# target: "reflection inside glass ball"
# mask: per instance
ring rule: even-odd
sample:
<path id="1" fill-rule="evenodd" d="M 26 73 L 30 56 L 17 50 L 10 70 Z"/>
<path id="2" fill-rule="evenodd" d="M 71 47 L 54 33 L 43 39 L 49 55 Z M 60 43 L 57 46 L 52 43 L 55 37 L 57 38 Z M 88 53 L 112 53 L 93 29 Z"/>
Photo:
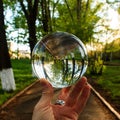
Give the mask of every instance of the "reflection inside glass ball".
<path id="1" fill-rule="evenodd" d="M 45 78 L 51 83 L 53 87 L 57 88 L 61 88 L 69 86 L 75 83 L 79 78 L 83 76 L 83 75 L 86 71 L 88 62 L 87 59 L 87 53 L 84 45 L 80 40 L 80 39 L 72 34 L 70 34 L 66 32 L 56 32 L 46 36 L 36 44 L 33 50 L 32 55 L 32 67 L 35 74 L 38 78 Z"/>

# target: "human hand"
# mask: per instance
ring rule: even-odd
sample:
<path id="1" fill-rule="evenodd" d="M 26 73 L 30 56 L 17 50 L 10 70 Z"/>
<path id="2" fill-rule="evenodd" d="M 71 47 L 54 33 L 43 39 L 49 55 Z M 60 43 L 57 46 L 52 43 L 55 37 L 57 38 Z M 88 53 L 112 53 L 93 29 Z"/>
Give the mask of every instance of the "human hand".
<path id="1" fill-rule="evenodd" d="M 49 82 L 47 80 L 43 79 L 40 80 L 41 85 L 43 89 L 42 90 L 42 94 L 41 98 L 37 104 L 36 105 L 33 112 L 32 120 L 77 120 L 80 113 L 81 113 L 85 106 L 90 94 L 90 87 L 87 83 L 87 79 L 84 77 L 82 77 L 74 86 L 63 88 L 60 92 L 59 97 L 58 95 L 58 100 L 64 100 L 65 102 L 65 104 L 63 105 L 56 104 L 52 104 L 51 101 L 53 97 L 53 88 Z"/>

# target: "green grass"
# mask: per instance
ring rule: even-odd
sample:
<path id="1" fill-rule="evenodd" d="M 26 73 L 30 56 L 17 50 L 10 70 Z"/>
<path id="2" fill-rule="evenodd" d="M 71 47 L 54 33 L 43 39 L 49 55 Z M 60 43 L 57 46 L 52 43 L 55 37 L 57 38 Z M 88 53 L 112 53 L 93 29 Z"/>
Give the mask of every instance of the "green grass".
<path id="1" fill-rule="evenodd" d="M 120 98 L 120 66 L 107 66 L 105 72 L 104 70 L 104 74 L 100 77 L 103 79 L 100 79 L 98 83 L 100 84 L 111 92 L 113 98 L 119 96 Z"/>
<path id="2" fill-rule="evenodd" d="M 36 79 L 32 77 L 31 61 L 28 59 L 19 59 L 21 60 L 14 59 L 16 60 L 11 60 L 12 64 L 12 68 L 13 68 L 14 75 L 16 86 L 16 90 L 12 92 L 6 92 L 2 90 L 1 82 L 0 85 L 0 105 L 1 105 L 10 98 L 12 97 L 17 93 L 23 89 L 27 86 L 34 82 L 35 80 Z"/>
<path id="3" fill-rule="evenodd" d="M 118 104 L 120 104 L 120 66 L 104 66 L 104 70 L 102 75 L 95 78 L 98 80 L 94 81 L 105 91 L 109 94 L 110 99 Z"/>

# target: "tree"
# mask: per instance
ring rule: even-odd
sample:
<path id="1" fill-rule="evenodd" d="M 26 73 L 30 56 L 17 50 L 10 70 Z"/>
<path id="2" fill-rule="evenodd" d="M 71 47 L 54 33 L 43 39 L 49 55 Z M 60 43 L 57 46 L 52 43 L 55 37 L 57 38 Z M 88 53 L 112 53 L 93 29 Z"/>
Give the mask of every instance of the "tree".
<path id="1" fill-rule="evenodd" d="M 110 43 L 108 43 L 108 45 L 106 47 L 106 54 L 109 54 L 109 60 L 112 61 L 114 55 L 112 54 L 114 53 L 118 53 L 116 52 L 120 51 L 120 38 L 118 38 L 114 40 Z M 119 57 L 118 56 L 118 58 L 119 58 Z"/>
<path id="2" fill-rule="evenodd" d="M 0 0 L 0 74 L 2 86 L 2 89 L 7 91 L 14 90 L 15 90 L 16 86 L 15 88 L 15 84 L 13 72 L 10 60 L 10 57 L 8 51 L 7 42 L 5 32 L 4 16 L 3 11 L 4 13 L 3 4 L 2 0 Z"/>
<path id="3" fill-rule="evenodd" d="M 100 20 L 100 17 L 96 14 L 100 9 L 102 5 L 102 3 L 96 4 L 97 5 L 93 7 L 93 0 L 89 0 L 85 1 L 81 0 L 64 0 L 64 3 L 59 3 L 57 7 L 58 13 L 59 15 L 54 24 L 55 25 L 55 29 L 53 31 L 57 30 L 62 31 L 66 31 L 74 34 L 80 38 L 84 43 L 90 41 L 93 36 L 95 27 L 96 27 L 96 23 Z"/>
<path id="4" fill-rule="evenodd" d="M 29 35 L 29 43 L 31 52 L 32 54 L 32 51 L 37 41 L 36 34 L 36 21 L 38 13 L 38 6 L 39 0 L 31 0 L 24 2 L 24 0 L 17 0 L 19 1 L 23 11 L 25 15 L 27 21 L 28 29 L 29 33 L 28 31 Z M 26 5 L 27 3 L 27 7 Z"/>
<path id="5" fill-rule="evenodd" d="M 37 21 L 39 17 L 38 18 L 38 13 L 40 17 L 41 17 L 39 23 L 42 23 L 41 26 L 43 30 L 41 30 L 41 33 L 43 33 L 43 35 L 47 34 L 52 31 L 51 23 L 50 10 L 49 8 L 50 0 L 40 0 L 42 1 L 36 0 L 31 0 L 24 2 L 24 0 L 19 0 L 19 2 L 21 6 L 22 10 L 24 13 L 25 17 L 27 21 L 28 30 L 29 36 L 29 43 L 31 52 L 32 54 L 32 51 L 37 41 L 36 32 L 37 27 L 36 23 L 36 19 Z M 40 9 L 39 7 L 41 7 L 41 9 Z M 39 11 L 38 11 L 39 9 L 41 10 Z M 40 33 L 40 28 L 39 31 Z M 40 5 L 39 4 L 40 2 Z"/>
<path id="6" fill-rule="evenodd" d="M 49 33 L 50 32 L 52 32 L 51 17 L 50 13 L 51 15 L 50 11 L 50 7 L 49 9 L 50 4 L 50 0 L 42 0 L 40 1 L 41 9 L 41 16 L 42 18 L 41 19 L 44 33 L 43 31 L 43 35 L 45 35 Z"/>

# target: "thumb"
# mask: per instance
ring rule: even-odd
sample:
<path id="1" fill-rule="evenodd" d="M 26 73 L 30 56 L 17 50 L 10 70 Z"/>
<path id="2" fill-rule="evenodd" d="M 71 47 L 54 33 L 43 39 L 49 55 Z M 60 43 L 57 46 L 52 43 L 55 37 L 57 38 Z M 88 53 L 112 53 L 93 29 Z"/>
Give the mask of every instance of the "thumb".
<path id="1" fill-rule="evenodd" d="M 40 82 L 42 90 L 42 95 L 39 101 L 36 106 L 46 106 L 50 104 L 51 102 L 51 100 L 53 96 L 53 90 L 54 92 L 52 85 L 45 79 L 40 79 Z"/>

